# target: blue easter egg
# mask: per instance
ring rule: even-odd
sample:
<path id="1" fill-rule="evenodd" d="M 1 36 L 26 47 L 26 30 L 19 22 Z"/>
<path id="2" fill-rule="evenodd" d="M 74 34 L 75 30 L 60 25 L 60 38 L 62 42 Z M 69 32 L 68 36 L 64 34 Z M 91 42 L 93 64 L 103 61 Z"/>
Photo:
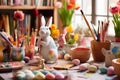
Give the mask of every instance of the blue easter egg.
<path id="1" fill-rule="evenodd" d="M 45 75 L 50 72 L 46 70 L 42 70 L 44 71 L 40 71 Z"/>
<path id="2" fill-rule="evenodd" d="M 37 70 L 34 70 L 33 73 L 35 75 L 41 72 Z"/>
<path id="3" fill-rule="evenodd" d="M 55 70 L 50 73 L 53 73 L 54 75 L 59 74 L 59 72 Z"/>

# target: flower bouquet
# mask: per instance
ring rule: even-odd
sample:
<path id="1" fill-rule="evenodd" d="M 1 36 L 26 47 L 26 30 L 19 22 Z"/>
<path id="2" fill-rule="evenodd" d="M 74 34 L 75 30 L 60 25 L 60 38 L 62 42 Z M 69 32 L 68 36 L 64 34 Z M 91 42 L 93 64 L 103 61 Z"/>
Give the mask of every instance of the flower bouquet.
<path id="1" fill-rule="evenodd" d="M 120 0 L 115 4 L 117 5 L 110 7 L 110 12 L 111 12 L 113 16 L 113 20 L 112 21 L 114 25 L 115 37 L 119 38 L 118 37 L 120 38 Z M 117 38 L 116 42 L 118 42 L 119 41 L 120 43 L 120 39 L 118 40 Z"/>
<path id="2" fill-rule="evenodd" d="M 64 27 L 69 26 L 71 23 L 72 17 L 75 9 L 76 10 L 80 8 L 80 7 L 77 3 L 76 5 L 76 0 L 63 0 L 56 2 L 55 6 L 58 8 L 59 8 L 58 11 L 58 13 L 61 19 L 62 23 Z"/>

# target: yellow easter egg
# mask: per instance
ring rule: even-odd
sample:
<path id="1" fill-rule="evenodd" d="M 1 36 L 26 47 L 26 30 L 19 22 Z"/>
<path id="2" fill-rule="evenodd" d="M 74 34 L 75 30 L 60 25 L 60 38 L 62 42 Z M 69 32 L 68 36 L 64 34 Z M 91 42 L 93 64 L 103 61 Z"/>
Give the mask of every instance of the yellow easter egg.
<path id="1" fill-rule="evenodd" d="M 36 74 L 35 77 L 36 80 L 45 80 L 45 75 L 42 73 L 40 72 Z"/>
<path id="2" fill-rule="evenodd" d="M 64 57 L 65 60 L 70 60 L 71 58 L 72 57 L 68 54 L 65 54 Z"/>

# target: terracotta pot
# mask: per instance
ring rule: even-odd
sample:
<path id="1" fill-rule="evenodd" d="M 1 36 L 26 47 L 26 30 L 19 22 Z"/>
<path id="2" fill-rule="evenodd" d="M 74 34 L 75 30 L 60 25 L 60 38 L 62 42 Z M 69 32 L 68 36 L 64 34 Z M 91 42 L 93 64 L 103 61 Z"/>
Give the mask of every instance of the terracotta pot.
<path id="1" fill-rule="evenodd" d="M 91 46 L 92 54 L 94 61 L 99 62 L 104 62 L 105 61 L 105 57 L 102 52 L 102 48 L 105 48 L 106 50 L 110 50 L 110 42 L 100 42 L 93 40 L 91 42 Z"/>

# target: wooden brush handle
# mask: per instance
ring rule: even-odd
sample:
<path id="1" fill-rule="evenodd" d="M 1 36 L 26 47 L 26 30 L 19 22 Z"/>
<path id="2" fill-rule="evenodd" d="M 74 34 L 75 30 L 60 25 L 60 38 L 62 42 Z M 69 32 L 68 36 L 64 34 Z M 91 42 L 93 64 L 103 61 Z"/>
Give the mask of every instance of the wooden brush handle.
<path id="1" fill-rule="evenodd" d="M 91 29 L 89 24 L 82 10 L 80 10 L 83 17 L 91 33 L 93 38 L 95 39 L 93 40 L 96 40 L 94 34 Z"/>

